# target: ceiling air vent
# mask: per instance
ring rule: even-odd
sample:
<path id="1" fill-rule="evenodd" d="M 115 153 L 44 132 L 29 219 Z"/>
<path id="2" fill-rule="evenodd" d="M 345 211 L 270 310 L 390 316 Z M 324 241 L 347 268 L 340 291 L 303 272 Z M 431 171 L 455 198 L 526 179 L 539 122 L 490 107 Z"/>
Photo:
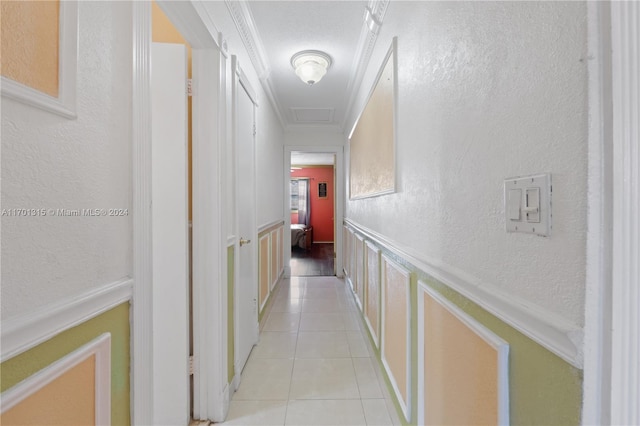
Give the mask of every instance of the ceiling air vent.
<path id="1" fill-rule="evenodd" d="M 293 115 L 293 119 L 295 123 L 331 123 L 333 120 L 334 108 L 290 108 Z"/>

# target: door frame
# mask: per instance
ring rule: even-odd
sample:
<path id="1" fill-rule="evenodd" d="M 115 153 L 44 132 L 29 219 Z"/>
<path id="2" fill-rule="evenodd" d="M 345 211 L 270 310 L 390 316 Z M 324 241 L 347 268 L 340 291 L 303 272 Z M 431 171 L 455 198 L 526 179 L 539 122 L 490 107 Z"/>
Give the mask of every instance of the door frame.
<path id="1" fill-rule="evenodd" d="M 637 257 L 640 252 L 640 154 L 638 146 L 639 129 L 633 115 L 640 107 L 639 71 L 640 49 L 636 39 L 640 28 L 640 4 L 633 2 L 597 2 L 587 4 L 589 47 L 589 228 L 587 242 L 587 270 L 585 314 L 583 403 L 582 424 L 640 424 L 640 408 L 637 403 L 640 375 L 636 362 L 640 356 L 640 295 L 636 286 L 640 279 L 640 271 L 637 267 Z"/>
<path id="2" fill-rule="evenodd" d="M 637 287 L 640 282 L 640 270 L 637 265 L 640 252 L 640 130 L 637 120 L 640 107 L 640 70 L 638 66 L 640 59 L 640 45 L 637 39 L 640 29 L 640 4 L 636 2 L 611 2 L 611 37 L 613 144 L 613 253 L 611 343 L 611 389 L 609 400 L 611 411 L 610 424 L 640 424 L 640 408 L 638 401 L 640 386 L 640 369 L 637 364 L 640 357 L 640 293 Z"/>
<path id="3" fill-rule="evenodd" d="M 290 184 L 289 186 L 291 163 L 291 152 L 330 153 L 335 154 L 335 176 L 334 189 L 335 193 L 334 212 L 334 248 L 335 254 L 334 265 L 336 277 L 340 278 L 343 277 L 343 263 L 342 254 L 343 248 L 342 229 L 344 217 L 345 184 L 344 171 L 344 146 L 284 146 L 284 160 L 283 185 L 285 189 L 284 196 L 285 228 L 283 245 L 284 259 L 284 277 L 291 277 L 290 259 L 291 261 L 291 233 L 286 229 L 290 229 L 291 222 L 290 207 Z"/>
<path id="4" fill-rule="evenodd" d="M 235 216 L 234 221 L 234 249 L 236 254 L 234 258 L 234 288 L 240 283 L 240 239 L 244 237 L 253 241 L 249 246 L 251 263 L 257 267 L 258 263 L 258 233 L 257 216 L 255 208 L 251 212 L 252 216 L 251 221 L 252 230 L 250 236 L 242 235 L 240 231 L 240 212 L 238 191 L 241 171 L 238 165 L 240 155 L 243 155 L 238 148 L 237 118 L 238 114 L 238 94 L 240 90 L 244 90 L 253 104 L 253 122 L 254 126 L 253 139 L 253 159 L 254 167 L 257 163 L 256 150 L 257 109 L 258 105 L 257 95 L 243 71 L 236 56 L 232 54 L 231 61 L 231 111 L 232 121 L 231 130 L 234 155 L 234 174 L 235 184 L 233 190 Z M 234 341 L 236 348 L 240 339 L 240 311 L 238 307 L 240 300 L 240 292 L 234 290 Z M 236 390 L 241 380 L 242 365 L 240 363 L 238 350 L 234 350 L 234 370 L 235 374 L 231 384 L 230 394 Z M 255 327 L 255 339 L 257 343 L 259 330 L 258 317 L 258 271 L 254 269 L 254 274 L 253 278 L 256 304 Z M 254 169 L 253 190 L 253 205 L 257 207 L 257 183 Z"/>
<path id="5" fill-rule="evenodd" d="M 193 229 L 194 367 L 194 418 L 223 421 L 228 407 L 226 372 L 226 285 L 222 285 L 226 280 L 226 238 L 222 238 L 225 220 L 223 205 L 225 181 L 224 143 L 227 139 L 225 81 L 226 43 L 202 3 L 198 1 L 180 2 L 157 0 L 158 4 L 177 29 L 192 47 L 193 107 L 192 122 Z M 151 3 L 147 1 L 132 2 L 133 47 L 132 118 L 133 254 L 133 286 L 131 343 L 132 347 L 131 400 L 131 418 L 133 424 L 154 424 L 153 369 L 153 334 L 159 332 L 152 327 L 153 305 L 151 194 L 151 96 L 150 91 Z"/>

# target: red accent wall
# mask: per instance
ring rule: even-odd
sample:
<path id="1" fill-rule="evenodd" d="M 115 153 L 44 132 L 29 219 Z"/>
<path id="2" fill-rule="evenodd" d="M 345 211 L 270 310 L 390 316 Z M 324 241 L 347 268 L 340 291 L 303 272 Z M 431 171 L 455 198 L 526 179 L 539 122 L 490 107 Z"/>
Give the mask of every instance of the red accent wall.
<path id="1" fill-rule="evenodd" d="M 311 225 L 313 228 L 313 238 L 314 242 L 334 242 L 334 171 L 333 167 L 312 167 L 308 168 L 297 169 L 291 172 L 291 177 L 301 177 L 310 178 L 311 207 Z M 318 193 L 318 183 L 327 181 L 327 198 L 319 198 Z M 297 214 L 291 214 L 292 223 L 297 223 Z"/>

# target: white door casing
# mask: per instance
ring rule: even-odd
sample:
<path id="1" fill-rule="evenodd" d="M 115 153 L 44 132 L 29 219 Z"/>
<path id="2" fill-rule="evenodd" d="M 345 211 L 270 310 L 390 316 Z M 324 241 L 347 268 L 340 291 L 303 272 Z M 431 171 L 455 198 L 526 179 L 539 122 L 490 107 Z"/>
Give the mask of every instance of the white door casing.
<path id="1" fill-rule="evenodd" d="M 187 103 L 186 89 L 187 79 L 187 65 L 186 46 L 179 44 L 153 43 L 151 52 L 152 138 L 152 217 L 153 265 L 153 364 L 154 424 L 189 424 L 189 370 L 188 265 Z"/>
<path id="2" fill-rule="evenodd" d="M 197 419 L 207 419 L 218 422 L 224 420 L 228 406 L 225 399 L 226 381 L 226 285 L 226 264 L 223 247 L 224 201 L 223 190 L 225 165 L 223 143 L 226 139 L 226 108 L 223 101 L 224 67 L 226 42 L 200 1 L 178 2 L 167 0 L 157 0 L 157 3 L 192 48 L 193 98 L 192 126 L 193 130 L 193 261 L 194 393 L 193 416 Z M 133 235 L 134 259 L 133 263 L 132 342 L 131 408 L 133 424 L 156 424 L 154 412 L 159 409 L 154 390 L 154 354 L 153 313 L 159 308 L 154 305 L 151 195 L 152 191 L 151 136 L 151 6 L 149 2 L 133 2 L 133 80 L 132 95 L 133 117 Z"/>
<path id="3" fill-rule="evenodd" d="M 257 276 L 258 242 L 256 210 L 257 199 L 256 194 L 255 124 L 256 110 L 255 95 L 238 65 L 236 57 L 232 57 L 232 96 L 233 126 L 236 158 L 236 169 L 237 233 L 239 238 L 236 243 L 237 257 L 235 288 L 235 339 L 236 345 L 234 362 L 236 374 L 240 374 L 253 347 L 258 342 L 258 280 Z"/>
<path id="4" fill-rule="evenodd" d="M 611 424 L 640 424 L 640 299 L 640 94 L 640 2 L 611 2 L 612 82 L 613 126 L 613 271 L 612 279 L 611 392 Z"/>
<path id="5" fill-rule="evenodd" d="M 291 218 L 288 213 L 290 210 L 290 188 L 291 152 L 335 153 L 334 177 L 334 192 L 335 196 L 334 211 L 334 250 L 336 255 L 334 261 L 334 270 L 338 278 L 343 277 L 343 261 L 342 257 L 343 247 L 343 234 L 342 230 L 344 218 L 345 180 L 345 169 L 344 150 L 343 146 L 284 146 L 284 155 L 283 185 L 285 189 L 284 194 L 284 204 L 283 208 L 285 213 L 284 238 L 282 243 L 284 248 L 284 277 L 291 277 L 291 271 L 290 265 L 291 257 L 291 250 L 286 248 L 291 248 L 291 233 L 285 230 L 290 229 L 291 222 Z"/>

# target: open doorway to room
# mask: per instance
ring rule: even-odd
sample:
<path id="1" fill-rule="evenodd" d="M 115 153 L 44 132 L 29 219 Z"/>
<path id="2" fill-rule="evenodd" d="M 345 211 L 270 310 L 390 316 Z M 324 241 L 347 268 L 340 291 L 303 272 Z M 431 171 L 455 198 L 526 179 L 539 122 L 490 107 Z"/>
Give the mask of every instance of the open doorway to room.
<path id="1" fill-rule="evenodd" d="M 331 276 L 336 274 L 335 267 L 335 182 L 335 165 L 336 161 L 334 153 L 301 152 L 291 152 L 291 162 L 289 186 L 290 190 L 291 242 L 291 257 L 290 264 L 291 276 Z"/>

